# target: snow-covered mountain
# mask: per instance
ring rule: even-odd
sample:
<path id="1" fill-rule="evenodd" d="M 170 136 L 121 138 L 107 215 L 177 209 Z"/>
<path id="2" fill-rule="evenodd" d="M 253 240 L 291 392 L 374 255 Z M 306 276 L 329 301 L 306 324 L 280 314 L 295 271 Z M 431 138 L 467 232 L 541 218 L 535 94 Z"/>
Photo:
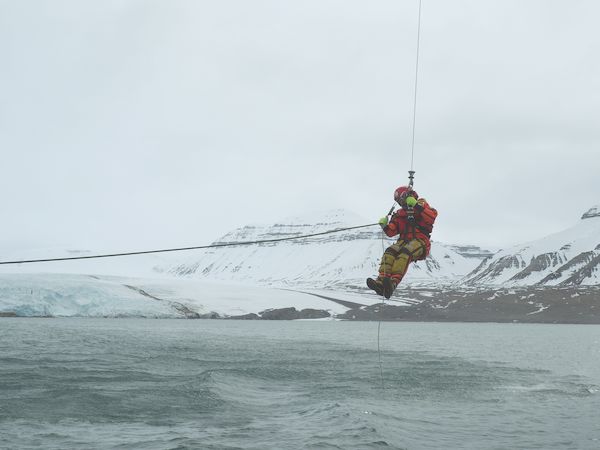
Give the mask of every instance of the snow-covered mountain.
<path id="1" fill-rule="evenodd" d="M 563 286 L 596 285 L 600 284 L 600 205 L 591 208 L 583 214 L 578 223 L 567 229 L 535 241 L 503 250 L 486 260 L 475 270 L 466 277 L 464 281 L 469 284 L 511 285 L 520 286 L 532 285 L 547 286 Z"/>
<path id="2" fill-rule="evenodd" d="M 217 248 L 182 256 L 185 260 L 171 267 L 166 267 L 165 271 L 174 275 L 212 280 L 229 281 L 267 285 L 286 285 L 320 287 L 351 286 L 363 286 L 365 278 L 376 274 L 383 250 L 395 241 L 384 236 L 379 226 L 358 229 L 303 239 L 258 245 Z M 271 239 L 317 233 L 338 228 L 344 228 L 368 223 L 365 219 L 344 210 L 335 210 L 309 216 L 292 217 L 270 226 L 247 226 L 229 232 L 218 241 L 222 243 Z M 414 264 L 406 278 L 406 283 L 422 283 L 434 281 L 450 281 L 459 279 L 474 269 L 480 262 L 482 258 L 462 256 L 455 248 L 433 241 L 431 253 L 427 259 Z"/>
<path id="3" fill-rule="evenodd" d="M 377 226 L 295 240 L 247 246 L 237 246 L 162 255 L 146 255 L 122 258 L 0 266 L 0 316 L 177 317 L 305 318 L 334 317 L 374 320 L 378 313 L 367 305 L 379 304 L 382 299 L 364 287 L 364 278 L 376 273 L 382 252 L 393 240 L 384 237 Z M 592 323 L 600 323 L 600 318 L 594 314 L 600 281 L 600 210 L 599 206 L 587 211 L 576 225 L 562 232 L 488 256 L 491 252 L 472 246 L 454 246 L 433 242 L 431 255 L 425 260 L 412 265 L 406 279 L 390 301 L 402 320 L 530 321 L 579 323 L 584 316 Z M 293 217 L 272 225 L 250 225 L 227 233 L 219 242 L 252 241 L 310 234 L 368 223 L 365 219 L 344 211 L 331 211 L 309 217 Z M 4 255 L 3 260 L 85 255 L 93 252 L 62 252 L 43 248 L 30 254 Z"/>

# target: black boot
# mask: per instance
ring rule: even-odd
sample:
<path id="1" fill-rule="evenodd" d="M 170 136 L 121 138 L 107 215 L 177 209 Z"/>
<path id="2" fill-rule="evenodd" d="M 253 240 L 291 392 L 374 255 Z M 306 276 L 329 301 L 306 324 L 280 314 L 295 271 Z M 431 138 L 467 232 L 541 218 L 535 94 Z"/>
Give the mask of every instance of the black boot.
<path id="1" fill-rule="evenodd" d="M 383 285 L 381 281 L 370 278 L 367 278 L 366 283 L 368 287 L 374 291 L 378 295 L 383 295 L 384 289 Z"/>
<path id="2" fill-rule="evenodd" d="M 382 281 L 383 289 L 383 296 L 387 299 L 389 299 L 392 295 L 396 287 L 396 282 L 389 277 L 384 277 Z"/>

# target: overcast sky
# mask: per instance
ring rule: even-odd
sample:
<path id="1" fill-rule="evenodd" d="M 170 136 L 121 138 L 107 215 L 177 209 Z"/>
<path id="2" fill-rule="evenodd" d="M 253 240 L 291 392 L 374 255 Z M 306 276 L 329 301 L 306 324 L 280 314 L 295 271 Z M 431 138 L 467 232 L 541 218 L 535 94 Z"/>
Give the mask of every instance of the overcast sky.
<path id="1" fill-rule="evenodd" d="M 418 0 L 325 0 L 293 1 L 270 0 L 158 1 L 144 0 L 82 1 L 0 0 L 0 187 L 3 193 L 0 250 L 45 246 L 121 250 L 207 244 L 235 227 L 251 223 L 272 223 L 288 216 L 335 208 L 348 209 L 375 223 L 391 206 L 394 188 L 406 183 L 410 155 Z M 580 0 L 423 0 L 421 47 L 415 149 L 416 190 L 440 211 L 433 238 L 439 241 L 501 247 L 537 238 L 572 225 L 587 208 L 600 202 L 600 2 Z"/>

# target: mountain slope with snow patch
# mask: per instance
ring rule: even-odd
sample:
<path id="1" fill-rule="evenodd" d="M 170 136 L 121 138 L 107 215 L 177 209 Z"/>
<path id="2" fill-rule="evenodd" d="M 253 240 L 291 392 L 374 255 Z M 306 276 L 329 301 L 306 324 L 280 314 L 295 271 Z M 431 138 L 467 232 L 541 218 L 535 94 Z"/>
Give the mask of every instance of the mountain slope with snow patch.
<path id="1" fill-rule="evenodd" d="M 467 284 L 513 285 L 520 286 L 530 285 L 551 286 L 600 285 L 600 206 L 594 206 L 584 213 L 578 223 L 567 229 L 535 241 L 500 251 L 491 258 L 486 260 L 464 279 Z"/>

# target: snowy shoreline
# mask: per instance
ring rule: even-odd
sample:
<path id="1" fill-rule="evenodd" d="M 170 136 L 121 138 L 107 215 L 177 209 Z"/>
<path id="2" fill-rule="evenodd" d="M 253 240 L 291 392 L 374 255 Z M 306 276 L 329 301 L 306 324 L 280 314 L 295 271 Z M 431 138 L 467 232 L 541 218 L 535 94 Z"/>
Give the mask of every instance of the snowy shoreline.
<path id="1" fill-rule="evenodd" d="M 155 279 L 73 274 L 0 274 L 0 317 L 60 318 L 65 317 L 116 318 L 169 318 L 243 320 L 335 320 L 437 322 L 468 322 L 579 323 L 600 324 L 600 286 L 552 288 L 548 287 L 498 288 L 462 288 L 455 286 L 403 286 L 381 307 L 382 298 L 356 286 L 339 287 L 333 290 L 284 287 L 229 284 L 193 280 L 160 278 Z"/>

